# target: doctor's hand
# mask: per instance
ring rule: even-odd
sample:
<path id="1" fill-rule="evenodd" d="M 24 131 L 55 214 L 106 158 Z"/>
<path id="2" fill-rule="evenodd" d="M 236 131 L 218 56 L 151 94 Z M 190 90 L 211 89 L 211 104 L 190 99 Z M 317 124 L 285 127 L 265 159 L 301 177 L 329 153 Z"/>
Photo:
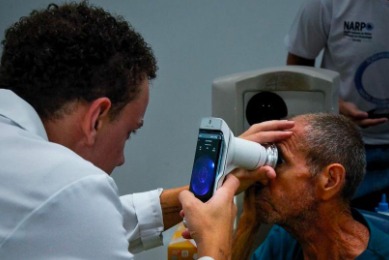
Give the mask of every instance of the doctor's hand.
<path id="1" fill-rule="evenodd" d="M 294 121 L 282 120 L 272 120 L 253 125 L 239 137 L 248 140 L 257 142 L 261 144 L 270 143 L 274 143 L 279 142 L 288 138 L 292 135 L 292 131 L 289 130 L 294 126 Z M 238 193 L 242 192 L 255 183 L 259 182 L 266 185 L 270 179 L 274 179 L 276 176 L 275 170 L 270 166 L 265 165 L 254 170 L 250 171 L 243 169 L 236 169 L 230 173 L 234 174 L 240 181 L 240 186 L 237 192 Z"/>
<path id="2" fill-rule="evenodd" d="M 247 130 L 238 137 L 252 141 L 257 142 L 261 144 L 268 143 L 273 143 L 281 141 L 291 136 L 293 134 L 290 130 L 294 125 L 294 121 L 286 120 L 270 120 L 272 121 L 267 121 L 253 125 Z"/>
<path id="3" fill-rule="evenodd" d="M 262 166 L 257 169 L 250 171 L 245 169 L 239 168 L 233 170 L 229 175 L 233 175 L 237 178 L 239 179 L 240 183 L 239 187 L 237 190 L 236 194 L 243 192 L 251 186 L 255 184 L 256 183 L 260 183 L 263 185 L 267 185 L 270 180 L 276 178 L 276 173 L 274 169 L 270 166 L 266 165 Z"/>
<path id="4" fill-rule="evenodd" d="M 192 238 L 196 241 L 198 256 L 209 256 L 215 259 L 230 259 L 231 253 L 233 226 L 233 222 L 237 212 L 237 208 L 233 201 L 234 194 L 239 186 L 239 180 L 235 177 L 229 174 L 223 184 L 208 201 L 204 203 L 196 198 L 190 191 L 182 191 L 179 196 L 180 201 L 183 209 L 180 213 L 181 217 L 185 217 L 185 221 L 187 228 L 181 235 L 187 239 Z"/>

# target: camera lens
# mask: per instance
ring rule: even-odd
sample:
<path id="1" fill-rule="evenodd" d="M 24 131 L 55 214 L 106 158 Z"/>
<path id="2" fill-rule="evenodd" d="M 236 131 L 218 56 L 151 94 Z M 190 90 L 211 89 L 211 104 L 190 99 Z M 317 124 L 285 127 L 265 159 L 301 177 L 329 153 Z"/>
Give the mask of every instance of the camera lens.
<path id="1" fill-rule="evenodd" d="M 197 158 L 194 164 L 192 174 L 191 188 L 196 196 L 203 196 L 207 194 L 212 190 L 214 182 L 215 168 L 215 164 L 212 159 L 208 156 L 204 156 Z"/>
<path id="2" fill-rule="evenodd" d="M 267 159 L 265 164 L 270 166 L 274 168 L 276 167 L 278 162 L 279 156 L 279 152 L 275 144 L 271 144 L 266 146 Z"/>
<path id="3" fill-rule="evenodd" d="M 263 91 L 253 96 L 249 101 L 246 108 L 246 118 L 249 124 L 251 125 L 265 121 L 272 120 L 278 120 L 286 117 L 288 113 L 286 104 L 282 97 L 273 92 Z"/>

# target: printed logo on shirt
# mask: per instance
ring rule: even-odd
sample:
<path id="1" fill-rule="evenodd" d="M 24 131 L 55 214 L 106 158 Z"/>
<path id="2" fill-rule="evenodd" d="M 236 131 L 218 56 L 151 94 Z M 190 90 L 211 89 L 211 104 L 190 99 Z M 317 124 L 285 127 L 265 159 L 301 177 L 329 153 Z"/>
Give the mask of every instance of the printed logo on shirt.
<path id="1" fill-rule="evenodd" d="M 349 37 L 350 37 L 352 41 L 360 42 L 365 41 L 370 41 L 372 38 L 372 34 L 374 27 L 372 23 L 360 21 L 344 21 L 344 36 Z"/>
<path id="2" fill-rule="evenodd" d="M 363 99 L 371 103 L 376 105 L 376 107 L 382 109 L 382 108 L 389 109 L 389 95 L 387 91 L 387 84 L 389 76 L 386 72 L 389 64 L 389 52 L 379 52 L 369 57 L 362 62 L 356 71 L 354 78 L 354 82 L 357 90 Z M 380 75 L 380 80 L 377 82 L 373 80 L 377 73 Z"/>

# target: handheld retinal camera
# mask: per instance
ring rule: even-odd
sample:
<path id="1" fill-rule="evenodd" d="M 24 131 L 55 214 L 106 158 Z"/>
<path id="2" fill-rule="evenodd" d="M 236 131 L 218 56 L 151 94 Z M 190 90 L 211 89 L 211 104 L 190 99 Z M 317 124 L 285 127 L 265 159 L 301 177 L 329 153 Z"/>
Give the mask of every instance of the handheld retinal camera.
<path id="1" fill-rule="evenodd" d="M 268 165 L 275 167 L 278 157 L 278 151 L 275 145 L 263 146 L 258 143 L 240 138 L 235 136 L 222 118 L 208 117 L 202 119 L 199 130 L 195 156 L 190 183 L 190 190 L 198 198 L 204 202 L 210 199 L 215 191 L 221 186 L 227 174 L 238 167 L 252 170 L 264 165 Z"/>

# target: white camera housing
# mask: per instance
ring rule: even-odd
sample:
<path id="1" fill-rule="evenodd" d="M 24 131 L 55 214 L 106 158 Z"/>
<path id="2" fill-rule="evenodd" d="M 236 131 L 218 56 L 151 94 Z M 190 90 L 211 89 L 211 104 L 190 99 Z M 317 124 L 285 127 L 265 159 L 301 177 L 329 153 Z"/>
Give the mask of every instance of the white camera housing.
<path id="1" fill-rule="evenodd" d="M 252 170 L 264 165 L 268 165 L 275 167 L 278 157 L 277 149 L 273 144 L 266 147 L 258 143 L 240 138 L 235 136 L 223 119 L 212 117 L 206 117 L 201 120 L 199 132 L 199 140 L 202 138 L 202 133 L 210 133 L 210 139 L 203 138 L 206 141 L 199 141 L 196 149 L 195 159 L 192 174 L 190 189 L 195 195 L 204 201 L 208 200 L 212 195 L 222 184 L 227 174 L 236 168 L 242 168 Z M 209 157 L 207 162 L 202 158 Z M 211 139 L 216 139 L 220 141 L 215 142 Z"/>

